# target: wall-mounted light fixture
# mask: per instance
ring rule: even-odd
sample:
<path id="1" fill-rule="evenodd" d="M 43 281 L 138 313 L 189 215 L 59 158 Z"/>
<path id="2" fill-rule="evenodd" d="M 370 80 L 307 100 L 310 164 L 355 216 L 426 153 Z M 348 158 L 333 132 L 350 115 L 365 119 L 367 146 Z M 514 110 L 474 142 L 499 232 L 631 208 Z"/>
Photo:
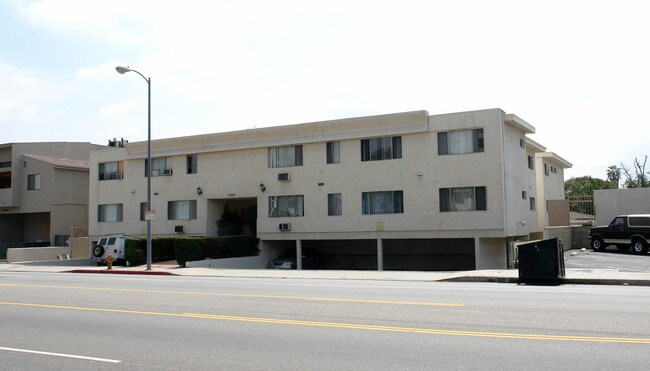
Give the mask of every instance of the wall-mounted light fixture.
<path id="1" fill-rule="evenodd" d="M 266 188 L 264 184 L 262 183 L 260 183 L 259 187 L 261 192 L 265 192 Z"/>
<path id="2" fill-rule="evenodd" d="M 204 191 L 200 188 L 202 187 L 197 187 L 196 191 L 198 195 L 201 195 L 203 192 Z"/>
<path id="3" fill-rule="evenodd" d="M 517 223 L 523 226 L 524 226 L 528 223 L 524 220 L 520 221 L 517 222 Z"/>

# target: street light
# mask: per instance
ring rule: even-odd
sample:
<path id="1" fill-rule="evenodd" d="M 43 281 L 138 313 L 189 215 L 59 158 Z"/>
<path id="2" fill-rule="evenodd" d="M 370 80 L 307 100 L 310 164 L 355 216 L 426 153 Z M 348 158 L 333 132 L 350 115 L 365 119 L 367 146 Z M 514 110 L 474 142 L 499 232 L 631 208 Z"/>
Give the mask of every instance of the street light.
<path id="1" fill-rule="evenodd" d="M 145 77 L 139 72 L 130 68 L 121 66 L 115 68 L 118 73 L 123 74 L 129 72 L 134 72 L 141 76 L 148 84 L 148 128 L 147 151 L 147 162 L 146 166 L 147 182 L 147 198 L 146 213 L 148 216 L 146 221 L 147 225 L 147 237 L 146 256 L 147 266 L 146 270 L 148 271 L 152 270 L 151 264 L 152 262 L 152 250 L 151 227 L 151 152 L 151 79 Z"/>

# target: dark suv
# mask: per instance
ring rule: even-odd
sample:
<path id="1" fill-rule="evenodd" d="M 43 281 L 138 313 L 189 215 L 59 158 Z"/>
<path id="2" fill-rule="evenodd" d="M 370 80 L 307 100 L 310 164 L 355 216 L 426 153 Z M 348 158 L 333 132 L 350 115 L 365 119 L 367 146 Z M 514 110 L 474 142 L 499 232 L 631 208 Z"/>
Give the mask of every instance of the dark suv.
<path id="1" fill-rule="evenodd" d="M 594 251 L 604 251 L 608 245 L 615 245 L 620 251 L 627 251 L 632 247 L 634 254 L 647 254 L 649 248 L 650 234 L 650 214 L 639 214 L 635 215 L 624 215 L 616 216 L 608 226 L 598 226 L 590 229 L 590 234 L 591 246 Z"/>

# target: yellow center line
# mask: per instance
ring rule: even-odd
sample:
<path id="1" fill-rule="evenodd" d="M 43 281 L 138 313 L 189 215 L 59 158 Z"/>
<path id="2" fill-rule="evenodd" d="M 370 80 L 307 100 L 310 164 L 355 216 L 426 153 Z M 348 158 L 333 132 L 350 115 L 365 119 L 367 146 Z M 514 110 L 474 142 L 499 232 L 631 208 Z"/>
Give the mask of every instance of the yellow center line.
<path id="1" fill-rule="evenodd" d="M 298 320 L 251 317 L 188 313 L 172 313 L 148 311 L 68 306 L 11 302 L 0 302 L 0 305 L 56 309 L 101 312 L 144 315 L 190 318 L 259 323 L 316 327 L 376 331 L 438 335 L 476 337 L 535 340 L 604 343 L 617 343 L 650 344 L 650 338 L 627 338 L 584 336 L 556 335 L 548 334 L 527 334 L 468 331 L 460 331 L 405 327 L 344 323 L 308 321 Z"/>
<path id="2" fill-rule="evenodd" d="M 428 302 L 379 300 L 363 299 L 329 298 L 290 296 L 246 294 L 211 293 L 207 292 L 166 291 L 164 290 L 149 290 L 118 288 L 100 288 L 76 286 L 37 285 L 19 284 L 0 284 L 0 287 L 21 287 L 44 288 L 69 289 L 97 291 L 114 291 L 121 292 L 144 293 L 175 295 L 215 296 L 216 297 L 231 297 L 269 299 L 301 300 L 305 301 L 326 302 L 336 302 L 359 303 L 374 304 L 397 305 L 431 306 L 444 307 L 466 307 L 466 304 L 450 303 Z"/>

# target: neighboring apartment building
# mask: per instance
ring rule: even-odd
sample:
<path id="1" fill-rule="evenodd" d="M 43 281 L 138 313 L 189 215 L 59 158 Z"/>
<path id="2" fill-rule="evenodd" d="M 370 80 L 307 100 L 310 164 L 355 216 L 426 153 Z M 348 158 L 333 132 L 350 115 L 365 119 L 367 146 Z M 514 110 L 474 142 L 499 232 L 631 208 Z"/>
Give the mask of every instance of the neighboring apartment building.
<path id="1" fill-rule="evenodd" d="M 63 246 L 67 245 L 71 227 L 88 227 L 88 192 L 89 154 L 104 146 L 85 143 L 50 142 L 48 143 L 12 143 L 0 145 L 0 244 L 7 246 Z"/>
<path id="2" fill-rule="evenodd" d="M 527 156 L 536 155 L 541 148 L 527 148 L 527 134 L 533 133 L 535 128 L 516 116 L 497 109 L 484 110 L 431 116 L 425 111 L 420 111 L 158 140 L 152 142 L 152 209 L 156 211 L 151 230 L 155 236 L 197 235 L 217 236 L 217 222 L 227 203 L 232 211 L 257 206 L 257 234 L 261 241 L 262 253 L 270 259 L 287 249 L 314 250 L 324 255 L 326 269 L 445 270 L 507 268 L 507 243 L 516 240 L 526 240 L 542 231 L 543 198 L 548 194 L 538 192 L 537 173 L 529 169 Z M 95 240 L 103 234 L 121 233 L 144 236 L 145 232 L 146 178 L 146 142 L 137 142 L 118 148 L 91 153 L 89 235 Z M 563 178 L 549 178 L 548 190 L 563 186 Z M 561 161 L 556 167 L 560 169 L 571 165 Z"/>

